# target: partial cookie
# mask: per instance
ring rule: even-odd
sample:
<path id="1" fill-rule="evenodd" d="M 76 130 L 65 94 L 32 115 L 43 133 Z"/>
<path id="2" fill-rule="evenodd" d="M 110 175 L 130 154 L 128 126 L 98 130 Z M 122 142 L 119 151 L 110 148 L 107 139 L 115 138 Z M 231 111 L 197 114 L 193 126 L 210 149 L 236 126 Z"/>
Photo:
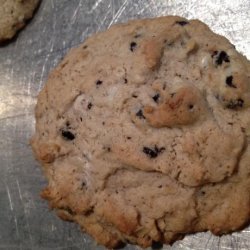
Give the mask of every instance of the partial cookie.
<path id="1" fill-rule="evenodd" d="M 249 221 L 250 209 L 250 106 L 250 63 L 246 58 L 237 52 L 232 44 L 225 38 L 214 33 L 204 24 L 197 20 L 187 20 L 180 17 L 171 16 L 159 18 L 131 21 L 125 24 L 116 25 L 104 32 L 95 34 L 77 48 L 72 49 L 56 69 L 52 71 L 46 84 L 39 95 L 36 110 L 36 132 L 32 139 L 32 146 L 37 158 L 42 164 L 49 182 L 42 195 L 62 219 L 73 221 L 80 224 L 81 228 L 93 236 L 97 242 L 111 248 L 123 242 L 128 242 L 146 247 L 156 242 L 170 243 L 190 233 L 209 230 L 218 235 L 231 232 L 241 228 Z"/>
<path id="2" fill-rule="evenodd" d="M 15 35 L 17 31 L 24 27 L 26 21 L 32 17 L 33 13 L 37 6 L 39 2 L 39 0 L 0 0 L 0 42 L 2 42 L 11 39 Z"/>

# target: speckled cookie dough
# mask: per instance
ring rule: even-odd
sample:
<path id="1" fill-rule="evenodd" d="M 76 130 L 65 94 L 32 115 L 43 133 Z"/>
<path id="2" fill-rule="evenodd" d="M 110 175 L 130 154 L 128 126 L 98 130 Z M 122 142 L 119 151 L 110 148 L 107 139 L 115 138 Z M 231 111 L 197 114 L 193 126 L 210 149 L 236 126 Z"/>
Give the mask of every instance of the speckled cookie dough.
<path id="1" fill-rule="evenodd" d="M 17 31 L 24 27 L 26 21 L 32 17 L 33 13 L 37 6 L 40 1 L 41 0 L 0 0 L 0 43 L 9 40 L 14 37 Z"/>
<path id="2" fill-rule="evenodd" d="M 175 16 L 138 20 L 113 26 L 107 31 L 93 35 L 77 48 L 73 48 L 59 65 L 51 73 L 47 82 L 39 95 L 36 110 L 36 131 L 32 139 L 32 146 L 37 159 L 42 163 L 44 172 L 48 179 L 48 185 L 41 194 L 62 219 L 76 222 L 99 243 L 111 248 L 127 242 L 145 247 L 150 246 L 156 242 L 170 243 L 191 233 L 209 230 L 218 235 L 231 232 L 241 228 L 249 221 L 250 209 L 250 81 L 250 63 L 243 55 L 239 54 L 227 39 L 214 33 L 203 23 L 197 20 L 188 20 Z"/>

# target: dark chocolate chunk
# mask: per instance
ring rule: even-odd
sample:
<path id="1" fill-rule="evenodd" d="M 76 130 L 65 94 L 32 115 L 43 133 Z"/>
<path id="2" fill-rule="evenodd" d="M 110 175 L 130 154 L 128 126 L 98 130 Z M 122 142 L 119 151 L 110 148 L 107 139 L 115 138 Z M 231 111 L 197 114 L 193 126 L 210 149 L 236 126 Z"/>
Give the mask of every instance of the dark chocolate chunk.
<path id="1" fill-rule="evenodd" d="M 145 119 L 145 115 L 144 117 L 143 112 L 141 109 L 136 113 L 136 116 L 140 118 L 141 119 Z"/>
<path id="2" fill-rule="evenodd" d="M 216 56 L 215 63 L 218 65 L 220 65 L 224 62 L 230 62 L 230 61 L 229 57 L 225 51 L 220 51 L 220 52 L 214 55 L 212 55 L 212 57 Z"/>
<path id="3" fill-rule="evenodd" d="M 130 140 L 132 138 L 128 136 L 127 139 Z"/>
<path id="4" fill-rule="evenodd" d="M 152 99 L 157 103 L 158 103 L 160 95 L 161 94 L 157 94 L 153 96 Z"/>
<path id="5" fill-rule="evenodd" d="M 132 96 L 133 98 L 137 98 L 138 96 L 134 94 Z"/>
<path id="6" fill-rule="evenodd" d="M 158 148 L 155 144 L 155 147 L 154 148 L 144 147 L 143 148 L 143 153 L 144 153 L 150 157 L 151 158 L 155 158 L 161 153 L 163 153 L 161 152 L 165 150 L 165 148 L 164 147 Z"/>
<path id="7" fill-rule="evenodd" d="M 190 23 L 186 21 L 178 21 L 175 23 L 181 26 L 184 26 Z"/>
<path id="8" fill-rule="evenodd" d="M 70 127 L 70 122 L 68 121 L 66 121 L 66 126 L 69 127 Z"/>
<path id="9" fill-rule="evenodd" d="M 91 102 L 87 104 L 89 105 L 86 107 L 90 110 L 92 108 L 93 104 Z"/>
<path id="10" fill-rule="evenodd" d="M 103 82 L 104 81 L 98 80 L 96 81 L 96 85 L 101 85 Z"/>
<path id="11" fill-rule="evenodd" d="M 127 78 L 125 78 L 124 81 L 125 85 L 128 81 Z"/>
<path id="12" fill-rule="evenodd" d="M 75 135 L 71 132 L 70 131 L 62 130 L 61 135 L 62 133 L 63 138 L 67 140 L 74 140 L 75 139 Z"/>
<path id="13" fill-rule="evenodd" d="M 233 84 L 233 76 L 230 76 L 226 77 L 226 82 L 227 86 L 231 87 L 232 88 L 237 88 L 236 85 Z"/>
<path id="14" fill-rule="evenodd" d="M 131 42 L 130 45 L 130 50 L 133 52 L 137 46 L 137 43 L 135 42 Z"/>
<path id="15" fill-rule="evenodd" d="M 240 98 L 235 100 L 230 100 L 226 106 L 227 108 L 232 109 L 242 108 L 244 104 L 244 100 L 243 100 Z"/>

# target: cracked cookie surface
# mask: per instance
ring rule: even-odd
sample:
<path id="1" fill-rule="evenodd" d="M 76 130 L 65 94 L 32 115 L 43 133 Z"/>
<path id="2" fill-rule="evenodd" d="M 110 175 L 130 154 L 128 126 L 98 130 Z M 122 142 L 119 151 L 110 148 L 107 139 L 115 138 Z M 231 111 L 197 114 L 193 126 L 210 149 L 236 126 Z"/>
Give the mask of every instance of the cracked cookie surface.
<path id="1" fill-rule="evenodd" d="M 188 20 L 175 16 L 150 19 L 136 20 L 114 26 L 104 32 L 93 35 L 77 48 L 73 48 L 59 65 L 51 73 L 47 82 L 39 95 L 36 110 L 36 131 L 32 139 L 32 146 L 37 159 L 42 163 L 44 172 L 48 179 L 48 185 L 41 194 L 62 219 L 76 222 L 99 243 L 111 248 L 123 242 L 128 242 L 146 247 L 156 242 L 171 243 L 189 233 L 209 230 L 218 235 L 240 229 L 248 222 L 250 211 L 250 151 L 249 147 L 250 125 L 250 63 L 246 58 L 237 52 L 232 44 L 225 38 L 214 33 L 204 24 L 197 20 Z"/>

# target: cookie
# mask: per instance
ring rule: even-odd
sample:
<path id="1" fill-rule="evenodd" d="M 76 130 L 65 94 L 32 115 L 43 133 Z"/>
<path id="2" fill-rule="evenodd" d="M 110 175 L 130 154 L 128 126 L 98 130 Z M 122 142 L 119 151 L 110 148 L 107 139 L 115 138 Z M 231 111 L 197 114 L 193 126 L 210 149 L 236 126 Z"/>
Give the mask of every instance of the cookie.
<path id="1" fill-rule="evenodd" d="M 0 0 L 0 42 L 2 42 L 12 39 L 17 32 L 17 31 L 24 27 L 26 21 L 32 17 L 33 13 L 37 6 L 40 0 Z"/>
<path id="2" fill-rule="evenodd" d="M 236 51 L 234 46 L 225 38 L 212 32 L 207 25 L 198 20 L 189 20 L 176 16 L 169 16 L 152 19 L 136 20 L 114 26 L 104 32 L 93 35 L 77 48 L 73 48 L 58 66 L 50 74 L 47 82 L 39 95 L 36 110 L 36 131 L 32 139 L 32 146 L 37 159 L 41 162 L 49 185 L 42 191 L 42 195 L 62 219 L 76 222 L 99 243 L 111 248 L 127 242 L 145 247 L 150 246 L 156 242 L 171 243 L 187 234 L 209 230 L 217 236 L 243 228 L 249 220 L 250 209 L 250 63 L 245 57 Z"/>

